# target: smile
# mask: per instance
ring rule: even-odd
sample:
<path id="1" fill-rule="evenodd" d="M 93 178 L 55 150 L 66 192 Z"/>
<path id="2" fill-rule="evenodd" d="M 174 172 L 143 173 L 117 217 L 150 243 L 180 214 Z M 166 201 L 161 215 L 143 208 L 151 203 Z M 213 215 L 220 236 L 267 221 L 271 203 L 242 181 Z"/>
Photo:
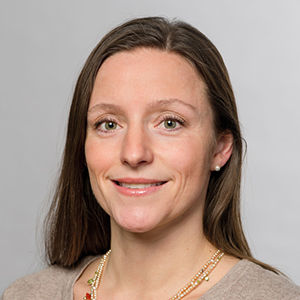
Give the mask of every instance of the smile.
<path id="1" fill-rule="evenodd" d="M 155 192 L 161 189 L 162 186 L 168 182 L 166 181 L 161 181 L 145 179 L 135 179 L 123 178 L 125 179 L 113 180 L 112 181 L 117 190 L 122 194 L 128 196 L 141 196 L 150 194 Z"/>
<path id="2" fill-rule="evenodd" d="M 134 189 L 148 188 L 148 187 L 161 185 L 165 183 L 161 182 L 152 184 L 131 184 L 120 182 L 116 182 L 116 184 L 118 184 L 120 186 L 129 188 Z"/>

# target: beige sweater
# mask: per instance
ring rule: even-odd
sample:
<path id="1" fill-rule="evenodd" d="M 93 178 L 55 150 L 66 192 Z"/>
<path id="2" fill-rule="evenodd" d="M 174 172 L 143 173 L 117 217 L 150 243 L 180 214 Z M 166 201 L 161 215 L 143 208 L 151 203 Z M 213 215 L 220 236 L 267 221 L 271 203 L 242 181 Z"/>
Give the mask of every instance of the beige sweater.
<path id="1" fill-rule="evenodd" d="M 198 300 L 250 300 L 256 300 L 260 299 L 267 300 L 300 300 L 300 288 L 284 277 L 274 274 L 247 260 L 241 260 L 214 286 Z M 16 281 L 11 286 L 7 288 L 1 298 L 1 300 L 56 300 L 60 299 L 67 300 L 73 300 L 73 286 L 77 279 L 89 263 L 98 257 L 87 257 L 74 269 L 67 269 L 55 266 L 52 266 L 40 272 L 27 276 Z"/>

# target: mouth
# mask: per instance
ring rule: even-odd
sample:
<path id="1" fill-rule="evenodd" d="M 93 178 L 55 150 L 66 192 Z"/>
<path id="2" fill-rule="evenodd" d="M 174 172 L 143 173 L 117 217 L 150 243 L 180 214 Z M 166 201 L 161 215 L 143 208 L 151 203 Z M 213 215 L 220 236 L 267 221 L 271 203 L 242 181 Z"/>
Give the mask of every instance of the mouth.
<path id="1" fill-rule="evenodd" d="M 147 188 L 153 186 L 158 186 L 162 185 L 166 183 L 166 181 L 159 182 L 150 184 L 136 183 L 126 183 L 118 181 L 115 181 L 113 182 L 119 186 L 120 186 L 132 189 L 140 189 Z"/>
<path id="2" fill-rule="evenodd" d="M 116 180 L 112 180 L 112 181 L 119 192 L 125 195 L 130 196 L 140 196 L 149 194 L 157 191 L 162 188 L 162 186 L 166 184 L 169 181 L 161 181 L 149 179 L 139 179 L 124 178 Z"/>

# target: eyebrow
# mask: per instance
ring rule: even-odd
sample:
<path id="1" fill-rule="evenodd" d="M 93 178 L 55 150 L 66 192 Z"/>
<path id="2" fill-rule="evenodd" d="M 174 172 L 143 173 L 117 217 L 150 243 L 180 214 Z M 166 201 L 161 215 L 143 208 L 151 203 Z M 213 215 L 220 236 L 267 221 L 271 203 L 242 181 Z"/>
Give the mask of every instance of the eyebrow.
<path id="1" fill-rule="evenodd" d="M 174 103 L 178 103 L 186 106 L 193 110 L 196 110 L 196 107 L 191 104 L 187 103 L 184 101 L 177 98 L 172 98 L 168 99 L 162 99 L 155 101 L 151 103 L 149 103 L 149 105 L 151 108 L 162 107 L 168 106 L 174 104 Z"/>
<path id="2" fill-rule="evenodd" d="M 95 105 L 88 110 L 88 113 L 91 113 L 98 110 L 103 110 L 112 111 L 122 113 L 125 111 L 121 108 L 121 106 L 115 104 L 105 103 L 100 103 Z"/>
<path id="3" fill-rule="evenodd" d="M 188 107 L 193 110 L 196 110 L 196 107 L 191 104 L 185 102 L 185 101 L 175 98 L 172 98 L 168 99 L 162 99 L 152 102 L 148 104 L 149 108 L 153 109 L 163 107 L 169 106 L 175 103 L 178 103 Z M 88 113 L 91 113 L 95 111 L 103 109 L 103 110 L 119 112 L 120 113 L 124 113 L 124 110 L 119 105 L 107 103 L 101 103 L 95 105 L 88 110 Z"/>

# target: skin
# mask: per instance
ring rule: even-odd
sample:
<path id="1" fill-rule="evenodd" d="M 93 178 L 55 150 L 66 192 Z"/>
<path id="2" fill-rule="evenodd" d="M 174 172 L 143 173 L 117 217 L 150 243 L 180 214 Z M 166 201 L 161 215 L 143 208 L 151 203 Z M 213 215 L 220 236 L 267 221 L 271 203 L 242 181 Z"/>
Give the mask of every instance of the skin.
<path id="1" fill-rule="evenodd" d="M 108 58 L 101 67 L 97 75 L 90 101 L 87 119 L 88 123 L 85 151 L 92 189 L 100 205 L 111 216 L 112 244 L 112 253 L 106 266 L 99 293 L 103 299 L 167 299 L 179 290 L 201 267 L 213 254 L 216 250 L 206 239 L 202 230 L 203 207 L 210 175 L 216 165 L 223 166 L 230 157 L 232 149 L 232 135 L 227 133 L 216 137 L 213 128 L 213 114 L 206 95 L 206 86 L 193 66 L 179 55 L 164 51 L 140 48 L 129 52 L 120 52 Z M 157 191 L 140 196 L 130 196 L 120 193 L 113 180 L 127 177 L 152 179 L 165 182 Z M 213 279 L 197 288 L 185 299 L 196 299 L 222 278 L 238 260 L 225 256 L 214 271 Z M 74 299 L 81 299 L 88 289 L 86 279 L 92 276 L 100 261 L 96 260 L 88 266 L 74 287 Z M 169 282 L 166 286 L 160 282 Z"/>

